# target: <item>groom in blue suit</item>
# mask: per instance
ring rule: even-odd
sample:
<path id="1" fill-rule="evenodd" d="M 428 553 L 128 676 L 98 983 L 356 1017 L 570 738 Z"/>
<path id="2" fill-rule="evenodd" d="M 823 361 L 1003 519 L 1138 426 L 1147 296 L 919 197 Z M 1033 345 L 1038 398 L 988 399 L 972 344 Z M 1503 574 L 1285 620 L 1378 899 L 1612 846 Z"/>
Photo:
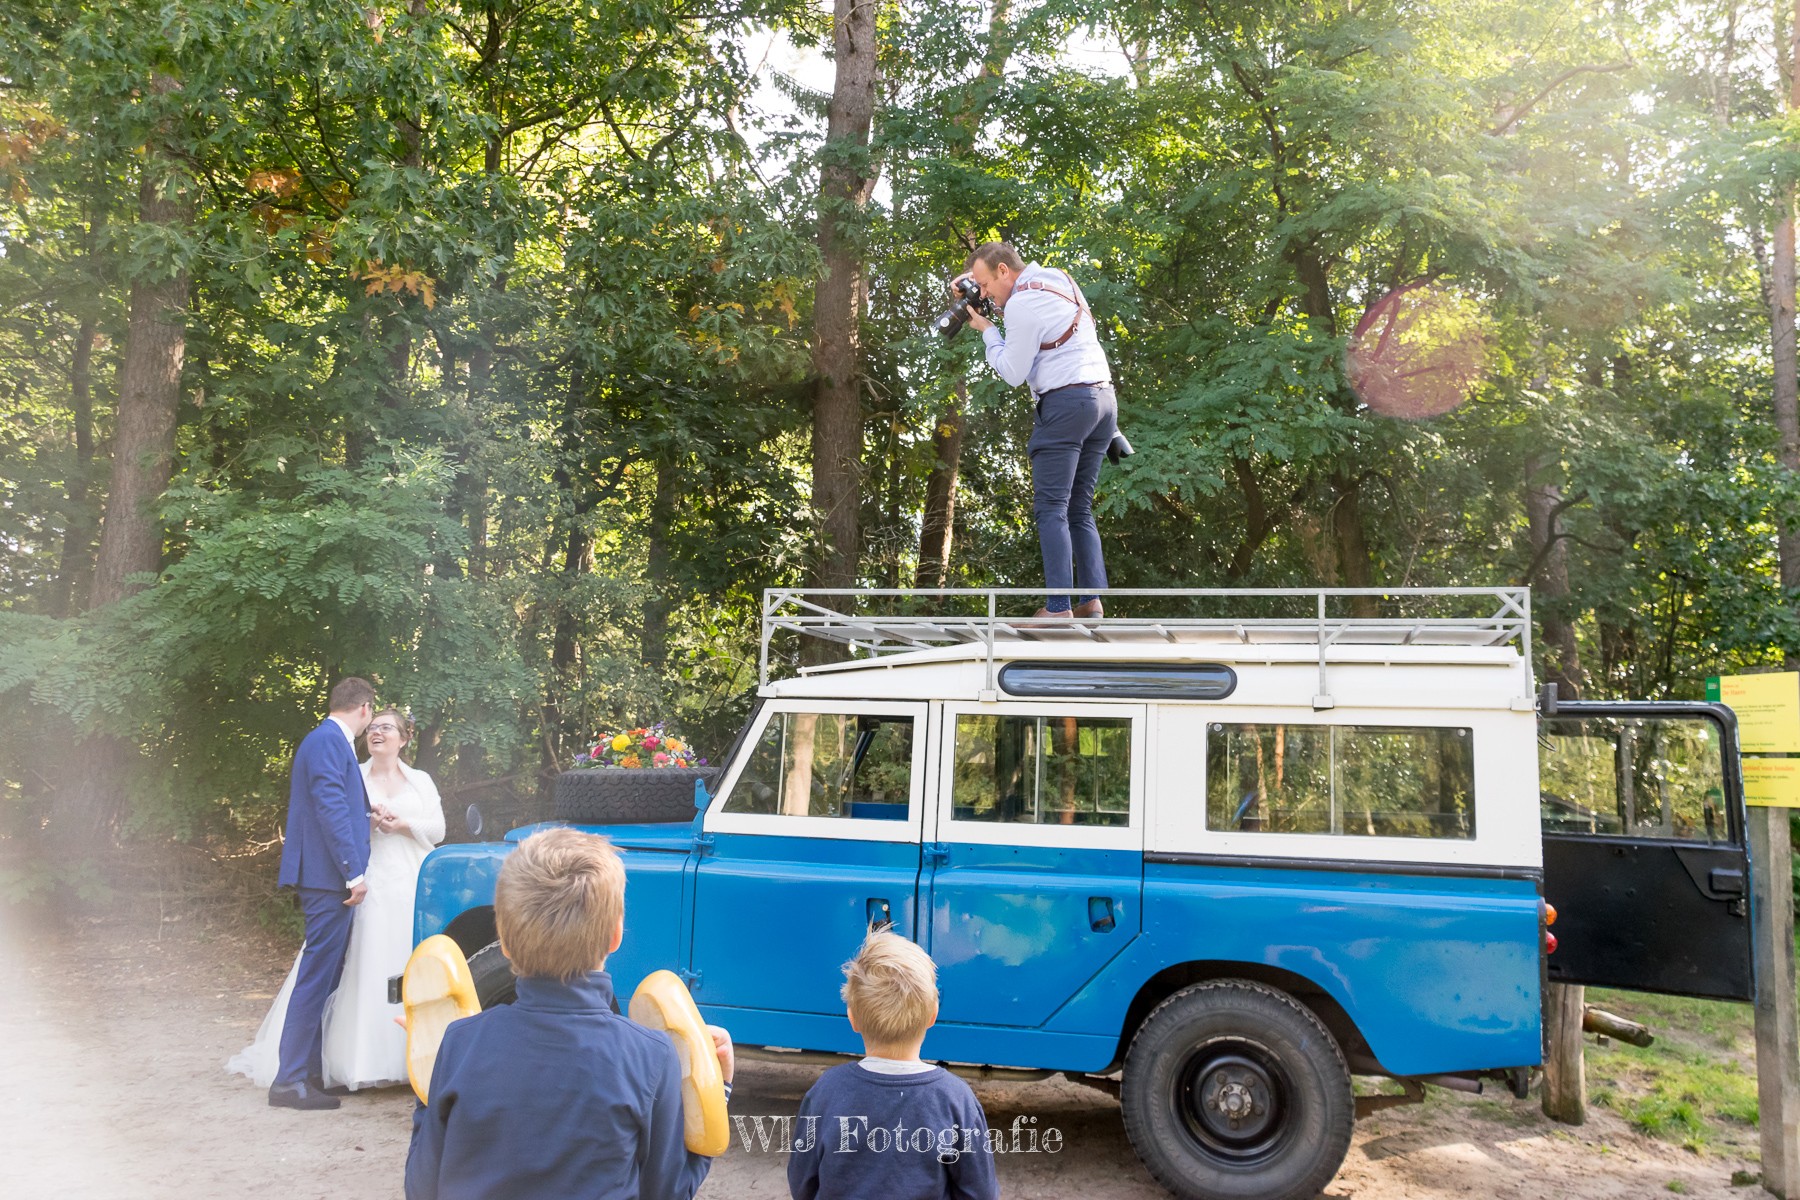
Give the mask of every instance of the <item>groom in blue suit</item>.
<path id="1" fill-rule="evenodd" d="M 353 744 L 372 720 L 374 692 L 368 681 L 353 677 L 340 681 L 330 692 L 328 718 L 302 740 L 292 764 L 289 808 L 278 885 L 296 887 L 305 921 L 305 946 L 283 1025 L 277 1074 L 269 1092 L 269 1105 L 302 1109 L 336 1109 L 340 1101 L 323 1091 L 321 1058 L 322 1020 L 325 1004 L 338 985 L 344 964 L 354 908 L 364 897 L 370 843 L 369 804 Z"/>

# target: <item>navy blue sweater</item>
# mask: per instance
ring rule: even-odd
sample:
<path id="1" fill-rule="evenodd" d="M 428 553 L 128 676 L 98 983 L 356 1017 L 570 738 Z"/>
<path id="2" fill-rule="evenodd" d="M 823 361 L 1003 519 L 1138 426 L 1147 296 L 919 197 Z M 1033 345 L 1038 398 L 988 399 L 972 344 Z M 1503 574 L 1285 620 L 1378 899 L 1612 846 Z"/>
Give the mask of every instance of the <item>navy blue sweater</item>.
<path id="1" fill-rule="evenodd" d="M 517 980 L 518 1001 L 450 1024 L 433 1067 L 430 1105 L 416 1107 L 405 1179 L 407 1200 L 691 1200 L 712 1162 L 685 1150 L 680 1065 L 675 1048 L 666 1033 L 651 1031 L 612 1011 L 613 983 L 604 971 L 571 984 L 527 977 Z"/>
<path id="2" fill-rule="evenodd" d="M 983 1109 L 967 1084 L 941 1068 L 904 1076 L 874 1072 L 856 1062 L 829 1069 L 805 1095 L 796 1121 L 788 1172 L 793 1200 L 992 1200 L 999 1195 Z"/>

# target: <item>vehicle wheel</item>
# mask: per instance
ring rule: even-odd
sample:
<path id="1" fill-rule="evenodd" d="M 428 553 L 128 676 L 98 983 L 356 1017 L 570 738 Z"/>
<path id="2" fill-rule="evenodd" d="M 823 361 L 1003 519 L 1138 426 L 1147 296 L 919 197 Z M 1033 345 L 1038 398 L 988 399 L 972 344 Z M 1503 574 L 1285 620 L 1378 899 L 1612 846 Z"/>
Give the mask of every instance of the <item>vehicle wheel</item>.
<path id="1" fill-rule="evenodd" d="M 475 953 L 469 960 L 469 967 L 479 1001 L 484 1011 L 495 1006 L 513 1003 L 516 999 L 516 979 L 508 959 L 502 954 L 499 942 L 494 941 Z"/>
<path id="2" fill-rule="evenodd" d="M 1121 1095 L 1125 1128 L 1137 1154 L 1153 1175 L 1174 1194 L 1192 1200 L 1311 1200 L 1340 1168 L 1350 1143 L 1355 1108 L 1348 1068 L 1338 1044 L 1315 1015 L 1281 991 L 1249 981 L 1229 980 L 1194 985 L 1172 995 L 1154 1010 L 1135 1034 L 1126 1058 Z"/>
<path id="3" fill-rule="evenodd" d="M 555 784 L 555 814 L 559 820 L 603 824 L 691 822 L 695 814 L 695 780 L 711 780 L 712 771 L 698 768 L 660 768 L 638 769 L 604 767 L 560 773 Z"/>

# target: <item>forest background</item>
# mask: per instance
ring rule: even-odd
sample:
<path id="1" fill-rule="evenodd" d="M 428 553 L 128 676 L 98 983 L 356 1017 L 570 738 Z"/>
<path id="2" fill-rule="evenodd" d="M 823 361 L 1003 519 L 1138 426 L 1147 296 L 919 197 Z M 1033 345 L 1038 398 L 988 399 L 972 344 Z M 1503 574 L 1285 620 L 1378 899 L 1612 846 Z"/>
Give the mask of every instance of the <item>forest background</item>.
<path id="1" fill-rule="evenodd" d="M 137 0 L 79 4 L 0 0 L 0 837 L 25 852 L 0 884 L 92 886 L 95 850 L 123 837 L 231 848 L 273 844 L 286 800 L 286 761 L 340 674 L 364 674 L 419 721 L 419 762 L 455 796 L 487 780 L 532 781 L 567 764 L 601 729 L 661 719 L 713 755 L 727 745 L 755 684 L 760 591 L 767 586 L 1030 586 L 1041 580 L 1025 450 L 1031 404 L 984 368 L 972 334 L 947 342 L 927 330 L 970 246 L 999 236 L 1079 279 L 1095 309 L 1137 455 L 1103 474 L 1099 516 L 1115 587 L 1532 585 L 1540 677 L 1585 697 L 1699 697 L 1705 676 L 1793 663 L 1800 650 L 1800 426 L 1794 414 L 1794 12 L 1780 3 L 1549 0 L 826 3 L 809 0 Z M 812 90 L 755 58 L 773 35 L 831 54 L 831 88 Z"/>

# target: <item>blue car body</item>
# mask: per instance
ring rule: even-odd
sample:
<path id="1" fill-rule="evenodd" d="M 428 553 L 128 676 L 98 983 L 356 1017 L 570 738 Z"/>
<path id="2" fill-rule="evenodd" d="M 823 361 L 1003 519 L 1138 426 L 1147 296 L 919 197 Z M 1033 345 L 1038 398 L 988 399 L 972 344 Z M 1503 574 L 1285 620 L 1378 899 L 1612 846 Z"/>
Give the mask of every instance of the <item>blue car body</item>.
<path id="1" fill-rule="evenodd" d="M 704 1015 L 745 1043 L 854 1054 L 862 1045 L 842 1012 L 840 967 L 871 920 L 890 919 L 895 931 L 924 943 L 939 965 L 942 1008 L 924 1051 L 938 1060 L 1096 1073 L 1113 1069 L 1123 1053 L 1132 1009 L 1149 983 L 1173 969 L 1273 980 L 1344 1015 L 1383 1072 L 1409 1077 L 1528 1065 L 1540 1059 L 1540 904 L 1534 880 L 1159 862 L 1117 851 L 1060 851 L 715 834 L 700 843 L 694 824 L 584 826 L 620 847 L 627 874 L 625 938 L 607 965 L 623 995 L 654 969 L 671 968 L 688 980 Z M 512 831 L 503 842 L 449 845 L 434 851 L 420 877 L 414 940 L 450 930 L 460 916 L 490 908 L 499 867 L 512 846 L 542 825 Z M 700 909 L 725 919 L 695 921 Z"/>
<path id="2" fill-rule="evenodd" d="M 938 1061 L 1095 1074 L 1119 1069 L 1148 1014 L 1177 991 L 1214 980 L 1241 980 L 1291 996 L 1332 1034 L 1353 1072 L 1410 1077 L 1509 1071 L 1539 1064 L 1546 946 L 1538 717 L 1527 648 L 1516 645 L 1529 598 L 1503 588 L 1500 614 L 1467 624 L 1255 630 L 1107 620 L 1102 630 L 1017 630 L 997 618 L 958 627 L 924 618 L 880 620 L 801 610 L 802 632 L 834 629 L 876 656 L 764 682 L 746 732 L 690 822 L 586 825 L 622 849 L 627 875 L 625 942 L 608 964 L 623 994 L 659 967 L 679 972 L 705 1015 L 746 1045 L 854 1054 L 862 1048 L 843 1011 L 840 969 L 870 927 L 884 924 L 926 948 L 938 966 L 941 1009 L 923 1052 Z M 1743 865 L 1741 799 L 1718 762 L 1736 763 L 1728 711 L 1673 714 L 1704 727 L 1686 739 L 1711 757 L 1655 759 L 1663 844 L 1641 841 L 1682 889 L 1702 854 L 1723 879 Z M 499 843 L 442 846 L 425 861 L 418 889 L 416 939 L 446 931 L 472 953 L 492 942 L 494 880 L 521 828 Z M 1598 873 L 1618 857 L 1600 768 L 1630 756 L 1575 729 L 1567 745 L 1590 755 L 1553 768 L 1558 788 L 1589 787 L 1580 801 L 1558 794 L 1557 830 Z M 1745 906 L 1709 891 L 1703 916 L 1737 939 Z M 764 629 L 782 626 L 776 596 Z M 1654 731 L 1627 732 L 1641 751 Z M 1667 781 L 1693 780 L 1684 800 Z M 1586 931 L 1603 950 L 1612 930 Z"/>

